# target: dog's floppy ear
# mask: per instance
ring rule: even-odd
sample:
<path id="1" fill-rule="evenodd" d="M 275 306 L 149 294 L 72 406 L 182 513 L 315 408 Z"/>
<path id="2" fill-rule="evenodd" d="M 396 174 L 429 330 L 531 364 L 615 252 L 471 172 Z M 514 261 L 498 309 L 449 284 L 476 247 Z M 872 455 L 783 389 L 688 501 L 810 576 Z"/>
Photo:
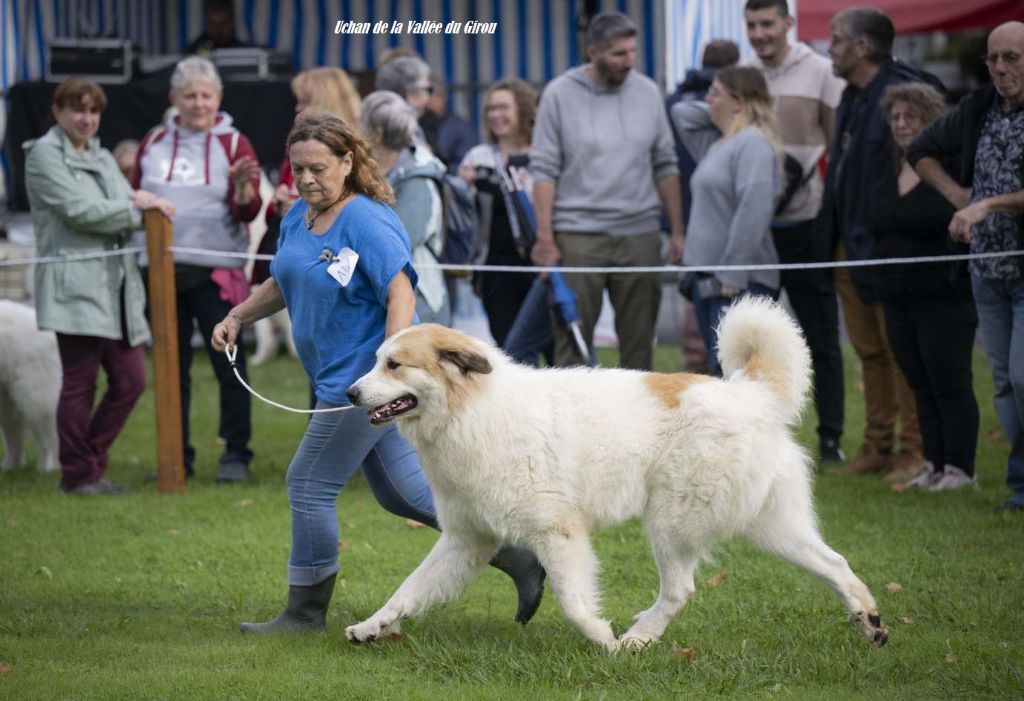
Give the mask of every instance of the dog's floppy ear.
<path id="1" fill-rule="evenodd" d="M 466 348 L 443 348 L 438 350 L 438 356 L 441 361 L 447 361 L 457 366 L 463 375 L 467 375 L 471 372 L 475 372 L 483 374 L 487 374 L 492 371 L 492 367 L 488 360 L 482 355 L 476 352 Z"/>

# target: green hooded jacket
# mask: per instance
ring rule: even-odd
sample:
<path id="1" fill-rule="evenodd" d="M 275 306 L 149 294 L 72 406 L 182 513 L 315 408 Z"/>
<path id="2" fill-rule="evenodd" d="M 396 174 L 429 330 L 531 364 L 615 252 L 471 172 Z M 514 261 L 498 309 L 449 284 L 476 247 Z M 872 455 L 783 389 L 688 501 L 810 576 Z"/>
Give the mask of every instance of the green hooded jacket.
<path id="1" fill-rule="evenodd" d="M 34 225 L 37 253 L 41 256 L 63 256 L 120 249 L 127 244 L 132 230 L 141 226 L 141 214 L 131 203 L 131 187 L 119 170 L 111 153 L 93 137 L 83 153 L 76 152 L 69 138 L 57 125 L 41 137 L 24 143 L 26 184 Z M 37 265 L 35 269 L 35 301 L 39 328 L 69 334 L 122 339 L 121 309 L 123 284 L 128 342 L 131 347 L 150 340 L 149 328 L 144 315 L 145 291 L 134 253 L 90 259 Z"/>

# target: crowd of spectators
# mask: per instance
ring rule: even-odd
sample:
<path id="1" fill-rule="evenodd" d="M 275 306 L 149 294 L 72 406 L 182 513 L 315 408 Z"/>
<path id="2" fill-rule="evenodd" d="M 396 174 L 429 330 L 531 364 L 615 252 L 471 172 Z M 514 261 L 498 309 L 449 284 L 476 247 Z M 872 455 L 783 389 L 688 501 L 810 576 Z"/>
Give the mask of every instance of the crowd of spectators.
<path id="1" fill-rule="evenodd" d="M 375 92 L 361 100 L 343 70 L 323 67 L 299 73 L 292 83 L 300 114 L 331 115 L 369 147 L 359 168 L 374 169 L 395 199 L 373 189 L 374 207 L 391 206 L 408 252 L 416 315 L 421 322 L 452 323 L 455 283 L 435 266 L 445 244 L 450 187 L 465 187 L 475 198 L 480 224 L 476 262 L 492 266 L 633 267 L 680 263 L 697 266 L 840 262 L 835 268 L 687 273 L 681 282 L 706 353 L 691 362 L 717 374 L 715 327 L 732 300 L 743 295 L 786 296 L 811 350 L 820 461 L 841 475 L 877 474 L 927 490 L 949 490 L 973 486 L 979 412 L 972 388 L 971 352 L 979 323 L 996 387 L 996 410 L 1010 443 L 1007 509 L 1024 509 L 1024 267 L 1021 257 L 991 257 L 960 264 L 846 267 L 841 262 L 954 253 L 1004 253 L 1024 248 L 1024 23 L 1008 22 L 989 33 L 986 61 L 992 81 L 949 110 L 940 80 L 892 55 L 894 23 L 876 7 L 847 8 L 833 18 L 827 58 L 789 36 L 794 21 L 786 0 L 748 0 L 743 14 L 754 58 L 739 66 L 737 46 L 721 39 L 707 45 L 703 62 L 668 100 L 653 81 L 634 70 L 638 31 L 627 15 L 607 11 L 592 18 L 584 38 L 586 62 L 553 79 L 539 95 L 523 81 L 504 78 L 484 94 L 483 139 L 452 108 L 446 85 L 410 50 L 391 51 L 377 66 Z M 248 223 L 260 213 L 259 166 L 248 140 L 219 109 L 223 88 L 212 62 L 197 55 L 180 61 L 172 77 L 167 118 L 138 144 L 120 143 L 112 156 L 93 137 L 106 99 L 98 86 L 79 77 L 62 83 L 52 104 L 56 125 L 45 137 L 26 144 L 28 187 L 41 249 L 109 248 L 139 224 L 139 208 L 157 207 L 172 217 L 175 245 L 231 254 L 248 250 Z M 43 265 L 36 272 L 40 327 L 58 331 L 65 376 L 60 432 L 64 490 L 88 493 L 120 491 L 103 473 L 107 450 L 141 390 L 139 350 L 149 336 L 133 285 L 142 286 L 134 258 L 123 256 L 92 263 L 107 284 L 88 309 L 100 316 L 84 330 L 72 323 L 86 318 L 53 304 L 54 286 L 76 278 Z M 541 275 L 483 269 L 473 277 L 496 343 L 507 348 L 525 324 L 533 342 L 513 355 L 533 359 L 543 350 L 556 366 L 584 362 L 606 293 L 612 303 L 622 367 L 650 370 L 662 286 L 659 276 L 634 272 L 564 274 L 577 306 L 581 344 L 551 304 L 552 284 Z M 251 284 L 272 283 L 275 268 L 260 265 L 248 281 L 239 257 L 175 253 L 186 472 L 191 476 L 197 458 L 189 440 L 191 336 L 197 324 L 221 388 L 219 482 L 245 481 L 251 456 L 250 399 L 211 340 L 215 325 L 245 301 Z M 305 191 L 285 157 L 260 251 L 273 254 L 294 202 L 307 200 L 305 231 L 318 231 L 362 191 L 340 186 L 334 202 L 316 200 L 316 173 Z M 853 461 L 843 453 L 844 390 L 839 308 L 864 376 L 865 422 Z M 110 374 L 110 389 L 91 419 L 89 411 L 98 363 Z M 207 43 L 230 46 L 234 32 L 213 26 Z M 245 377 L 245 355 L 235 361 Z"/>

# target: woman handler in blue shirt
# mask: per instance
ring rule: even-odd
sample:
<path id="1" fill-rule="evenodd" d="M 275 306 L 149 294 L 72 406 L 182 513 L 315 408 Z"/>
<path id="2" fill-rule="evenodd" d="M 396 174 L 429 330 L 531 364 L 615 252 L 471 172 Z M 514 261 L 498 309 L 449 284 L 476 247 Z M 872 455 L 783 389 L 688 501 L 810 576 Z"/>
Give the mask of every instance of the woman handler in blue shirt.
<path id="1" fill-rule="evenodd" d="M 314 385 L 318 409 L 349 405 L 344 391 L 375 364 L 375 351 L 386 337 L 414 323 L 416 273 L 412 268 L 408 237 L 393 210 L 394 195 L 362 137 L 346 122 L 330 113 L 305 111 L 298 117 L 286 143 L 300 198 L 282 221 L 278 251 L 271 265 L 272 277 L 214 328 L 212 344 L 219 352 L 235 343 L 241 328 L 286 307 L 291 315 L 294 340 L 302 363 Z M 268 633 L 322 631 L 339 564 L 336 501 L 348 479 L 360 465 L 377 501 L 391 512 L 438 528 L 431 492 L 413 448 L 399 434 L 394 425 L 372 426 L 362 410 L 313 414 L 285 478 L 292 514 L 292 544 L 288 569 L 289 591 L 285 612 L 267 623 L 242 623 L 243 632 Z M 516 620 L 525 624 L 537 610 L 543 590 L 544 571 L 530 552 L 507 546 L 490 563 L 512 576 L 519 593 Z"/>

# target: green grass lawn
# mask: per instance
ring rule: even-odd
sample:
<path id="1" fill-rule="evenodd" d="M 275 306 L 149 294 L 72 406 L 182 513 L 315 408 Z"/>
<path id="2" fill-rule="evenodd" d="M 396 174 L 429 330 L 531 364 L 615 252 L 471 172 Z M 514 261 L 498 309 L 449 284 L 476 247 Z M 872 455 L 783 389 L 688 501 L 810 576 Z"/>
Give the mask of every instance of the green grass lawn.
<path id="1" fill-rule="evenodd" d="M 872 590 L 890 630 L 890 645 L 874 650 L 849 624 L 838 598 L 823 583 L 738 541 L 728 542 L 698 571 L 697 592 L 658 645 L 640 653 L 606 654 L 572 630 L 550 595 L 525 629 L 513 623 L 514 590 L 503 576 L 490 570 L 459 599 L 403 626 L 404 640 L 364 646 L 348 644 L 343 628 L 375 611 L 422 558 L 437 536 L 428 529 L 413 529 L 378 506 L 360 478 L 349 485 L 340 501 L 342 566 L 325 636 L 270 638 L 242 637 L 238 622 L 275 616 L 284 601 L 289 526 L 283 475 L 306 419 L 254 402 L 254 481 L 241 486 L 216 486 L 217 391 L 205 358 L 194 369 L 193 429 L 198 473 L 181 496 L 162 496 L 144 479 L 154 468 L 153 394 L 147 391 L 114 451 L 109 475 L 134 487 L 121 497 L 75 497 L 58 493 L 58 477 L 25 470 L 0 475 L 0 699 L 328 699 L 499 699 L 806 698 L 1007 699 L 1024 697 L 1024 516 L 990 512 L 1008 496 L 1003 481 L 1007 447 L 996 427 L 988 369 L 979 355 L 975 370 L 982 420 L 978 460 L 981 490 L 938 494 L 893 491 L 880 478 L 819 475 L 815 489 L 823 533 Z M 618 633 L 657 596 L 657 575 L 639 523 L 630 523 L 598 535 L 605 609 Z M 277 400 L 303 407 L 308 386 L 296 362 L 284 357 L 251 372 L 255 388 Z M 847 452 L 854 455 L 864 423 L 855 362 L 848 355 Z M 663 346 L 656 357 L 659 370 L 679 368 L 679 351 Z M 815 448 L 813 409 L 800 428 L 801 441 Z M 614 364 L 614 354 L 602 351 L 602 363 Z"/>

